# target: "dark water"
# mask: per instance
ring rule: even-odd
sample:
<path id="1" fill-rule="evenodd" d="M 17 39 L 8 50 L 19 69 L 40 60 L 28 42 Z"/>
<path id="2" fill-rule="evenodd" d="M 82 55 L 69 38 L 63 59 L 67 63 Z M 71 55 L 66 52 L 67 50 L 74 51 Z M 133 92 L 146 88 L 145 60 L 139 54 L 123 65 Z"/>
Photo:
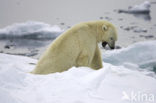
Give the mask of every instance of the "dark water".
<path id="1" fill-rule="evenodd" d="M 44 40 L 38 40 L 30 39 L 26 39 L 22 38 L 24 39 L 10 39 L 0 40 L 1 45 L 1 49 L 0 52 L 3 53 L 11 54 L 16 55 L 20 55 L 32 57 L 37 58 L 41 55 L 38 54 L 41 54 L 40 51 L 41 53 L 43 48 L 43 52 L 53 40 L 54 39 L 48 40 L 50 39 Z"/>

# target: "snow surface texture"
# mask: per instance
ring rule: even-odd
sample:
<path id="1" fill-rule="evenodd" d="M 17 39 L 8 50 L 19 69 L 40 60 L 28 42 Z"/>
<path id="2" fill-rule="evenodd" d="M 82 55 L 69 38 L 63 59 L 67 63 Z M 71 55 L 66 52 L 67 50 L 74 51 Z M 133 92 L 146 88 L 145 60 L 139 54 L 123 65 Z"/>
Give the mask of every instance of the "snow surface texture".
<path id="1" fill-rule="evenodd" d="M 146 1 L 142 3 L 143 4 L 132 6 L 134 7 L 129 7 L 128 10 L 119 10 L 119 12 L 132 13 L 150 13 L 150 9 L 151 5 L 149 1 Z"/>
<path id="2" fill-rule="evenodd" d="M 40 22 L 30 21 L 23 23 L 17 23 L 10 26 L 6 27 L 2 29 L 0 29 L 0 39 L 5 38 L 23 38 L 38 39 L 49 39 L 54 38 L 63 32 L 60 27 L 56 25 L 52 26 L 51 25 Z"/>
<path id="3" fill-rule="evenodd" d="M 112 51 L 106 51 L 103 55 L 103 61 L 107 63 L 110 63 L 117 66 L 126 66 L 124 67 L 129 68 L 138 69 L 136 70 L 140 69 L 138 68 L 151 70 L 156 72 L 156 41 L 151 41 L 149 42 L 144 43 L 144 42 L 137 43 L 134 45 L 132 45 L 128 47 L 125 49 L 116 50 Z"/>
<path id="4" fill-rule="evenodd" d="M 104 67 L 99 70 L 93 70 L 87 67 L 78 67 L 80 68 L 73 67 L 67 71 L 61 73 L 57 73 L 46 75 L 35 75 L 29 73 L 34 67 L 37 60 L 32 59 L 27 57 L 17 56 L 4 54 L 0 54 L 0 102 L 3 103 L 148 103 L 155 103 L 156 90 L 155 85 L 156 87 L 156 79 L 152 76 L 148 75 L 154 72 L 142 69 L 142 71 L 133 68 L 135 64 L 139 69 L 139 63 L 146 62 L 150 65 L 155 62 L 156 56 L 156 41 L 152 41 L 150 42 L 143 42 L 132 45 L 127 48 L 119 49 L 121 50 L 108 51 L 103 54 L 104 62 L 103 61 Z M 125 62 L 128 64 L 134 64 L 129 66 L 125 66 Z M 147 98 L 142 98 L 142 95 L 146 95 Z M 133 95 L 136 95 L 134 99 Z"/>

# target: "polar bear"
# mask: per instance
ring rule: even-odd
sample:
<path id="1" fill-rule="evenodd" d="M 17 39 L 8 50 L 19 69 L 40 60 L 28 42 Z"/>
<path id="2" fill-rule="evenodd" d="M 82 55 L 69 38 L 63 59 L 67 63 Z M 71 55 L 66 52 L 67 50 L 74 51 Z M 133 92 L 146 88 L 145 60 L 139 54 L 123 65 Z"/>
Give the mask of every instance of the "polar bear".
<path id="1" fill-rule="evenodd" d="M 46 74 L 65 71 L 74 66 L 79 67 L 79 66 L 83 66 L 90 67 L 94 69 L 98 69 L 102 68 L 102 60 L 100 50 L 97 43 L 102 42 L 102 46 L 104 47 L 108 44 L 111 49 L 114 49 L 115 45 L 115 41 L 117 40 L 117 34 L 116 29 L 113 24 L 109 23 L 111 22 L 106 21 L 98 20 L 100 21 L 95 21 L 85 22 L 78 24 L 72 27 L 58 37 L 53 42 L 45 52 L 38 62 L 35 69 L 32 72 L 32 73 L 37 74 Z"/>

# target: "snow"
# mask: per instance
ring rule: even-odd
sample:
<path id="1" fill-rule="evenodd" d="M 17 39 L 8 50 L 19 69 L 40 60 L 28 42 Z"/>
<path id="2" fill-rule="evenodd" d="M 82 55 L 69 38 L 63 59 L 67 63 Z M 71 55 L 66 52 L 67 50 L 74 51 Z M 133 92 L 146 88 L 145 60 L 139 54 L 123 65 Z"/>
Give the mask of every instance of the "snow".
<path id="1" fill-rule="evenodd" d="M 151 5 L 149 1 L 147 1 L 143 2 L 143 3 L 139 5 L 136 5 L 128 10 L 132 11 L 130 12 L 149 12 L 150 10 Z"/>
<path id="2" fill-rule="evenodd" d="M 128 10 L 119 10 L 119 12 L 132 13 L 149 13 L 150 11 L 151 3 L 149 1 L 145 1 L 139 5 L 135 5 L 131 7 L 128 8 Z"/>
<path id="3" fill-rule="evenodd" d="M 134 68 L 132 69 L 137 68 L 135 69 L 141 68 L 152 70 L 156 68 L 156 41 L 149 41 L 145 43 L 143 42 L 137 43 L 126 48 L 123 48 L 119 50 L 110 51 L 106 51 L 103 55 L 103 61 L 109 63 L 110 63 L 117 66 L 125 66 L 127 68 Z"/>
<path id="4" fill-rule="evenodd" d="M 61 30 L 61 28 L 57 25 L 51 26 L 51 25 L 40 22 L 30 21 L 28 21 L 24 23 L 17 23 L 10 26 L 6 27 L 2 29 L 0 29 L 0 38 L 25 38 L 40 39 L 54 38 L 63 32 L 63 30 Z"/>
<path id="5" fill-rule="evenodd" d="M 87 67 L 73 67 L 67 71 L 60 73 L 55 73 L 47 75 L 37 75 L 29 73 L 34 67 L 37 61 L 37 60 L 26 57 L 21 56 L 17 56 L 5 54 L 0 53 L 0 102 L 3 103 L 148 103 L 154 103 L 156 94 L 156 79 L 152 76 L 148 76 L 153 72 L 145 69 L 141 71 L 137 69 L 131 69 L 134 67 L 140 68 L 139 65 L 142 64 L 147 64 L 149 65 L 155 62 L 156 56 L 155 51 L 156 53 L 156 41 L 145 42 L 137 43 L 126 48 L 121 49 L 112 51 L 107 51 L 103 53 L 103 58 L 104 62 L 103 63 L 104 67 L 99 70 L 93 70 Z M 148 95 L 146 99 L 141 98 L 144 94 Z M 125 63 L 132 64 L 128 66 L 125 66 Z M 133 95 L 134 93 L 137 97 L 134 99 Z M 151 95 L 155 97 L 150 100 Z"/>

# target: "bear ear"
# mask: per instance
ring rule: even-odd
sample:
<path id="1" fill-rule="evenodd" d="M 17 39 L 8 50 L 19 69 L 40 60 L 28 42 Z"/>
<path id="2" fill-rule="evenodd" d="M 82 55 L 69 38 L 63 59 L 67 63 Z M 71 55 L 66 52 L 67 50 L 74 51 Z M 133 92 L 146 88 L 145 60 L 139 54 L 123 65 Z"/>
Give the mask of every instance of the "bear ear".
<path id="1" fill-rule="evenodd" d="M 103 25 L 102 28 L 105 32 L 107 29 L 108 29 L 106 25 Z"/>

